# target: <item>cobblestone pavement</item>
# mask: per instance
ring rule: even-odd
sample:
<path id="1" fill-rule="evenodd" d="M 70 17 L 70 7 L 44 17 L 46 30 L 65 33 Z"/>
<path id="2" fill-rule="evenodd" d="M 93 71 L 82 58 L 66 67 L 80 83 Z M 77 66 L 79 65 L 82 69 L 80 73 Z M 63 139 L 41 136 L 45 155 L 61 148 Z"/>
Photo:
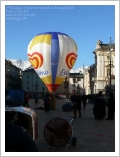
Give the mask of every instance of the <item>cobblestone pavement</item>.
<path id="1" fill-rule="evenodd" d="M 30 109 L 31 108 L 32 108 L 36 111 L 38 118 L 38 122 L 39 136 L 37 140 L 36 141 L 38 148 L 40 152 L 115 152 L 115 120 L 110 120 L 108 121 L 104 119 L 105 120 L 95 120 L 94 117 L 92 109 L 93 108 L 93 104 L 90 104 L 88 103 L 85 110 L 81 110 L 82 114 L 82 116 L 83 117 L 74 119 L 73 122 L 72 137 L 76 137 L 77 139 L 77 144 L 76 146 L 68 145 L 69 146 L 65 149 L 55 148 L 49 147 L 47 143 L 44 138 L 44 128 L 47 122 L 53 118 L 60 117 L 72 118 L 73 116 L 73 112 L 64 112 L 62 109 L 62 105 L 70 100 L 66 99 L 57 99 L 57 101 L 56 110 L 50 110 L 50 112 L 49 113 L 45 113 L 44 110 L 36 109 L 35 108 L 39 107 L 43 107 L 43 100 L 39 98 L 39 102 L 41 102 L 37 105 L 35 105 L 34 101 L 32 98 L 29 102 Z"/>

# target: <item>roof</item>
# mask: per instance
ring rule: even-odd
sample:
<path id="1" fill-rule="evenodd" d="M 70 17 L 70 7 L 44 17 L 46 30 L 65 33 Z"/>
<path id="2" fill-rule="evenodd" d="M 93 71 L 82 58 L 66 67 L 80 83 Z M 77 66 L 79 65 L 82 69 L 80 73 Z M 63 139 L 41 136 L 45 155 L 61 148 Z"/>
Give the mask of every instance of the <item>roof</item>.
<path id="1" fill-rule="evenodd" d="M 24 72 L 34 72 L 36 71 L 32 68 L 28 68 L 23 71 Z"/>
<path id="2" fill-rule="evenodd" d="M 7 64 L 16 68 L 17 69 L 21 70 L 21 68 L 20 68 L 15 65 L 9 60 L 5 59 L 5 67 Z"/>
<path id="3" fill-rule="evenodd" d="M 79 78 L 83 78 L 83 74 L 77 73 L 70 73 L 69 76 L 71 78 L 75 77 Z"/>
<path id="4" fill-rule="evenodd" d="M 109 51 L 110 47 L 110 44 L 100 44 L 98 45 L 101 46 L 93 51 L 94 55 L 97 51 L 103 51 L 104 50 Z M 112 47 L 115 51 L 115 44 L 111 44 L 111 49 Z"/>

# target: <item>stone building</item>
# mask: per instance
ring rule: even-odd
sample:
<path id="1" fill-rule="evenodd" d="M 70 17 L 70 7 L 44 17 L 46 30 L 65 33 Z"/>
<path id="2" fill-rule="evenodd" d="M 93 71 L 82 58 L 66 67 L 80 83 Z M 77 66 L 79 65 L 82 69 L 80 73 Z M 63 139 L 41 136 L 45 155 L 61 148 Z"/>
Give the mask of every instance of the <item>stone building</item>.
<path id="1" fill-rule="evenodd" d="M 96 43 L 96 48 L 93 52 L 93 53 L 95 56 L 95 61 L 94 72 L 94 76 L 92 80 L 94 83 L 94 89 L 95 93 L 99 93 L 97 92 L 101 91 L 105 92 L 106 91 L 106 87 L 109 86 L 110 86 L 110 74 L 111 76 L 111 81 L 112 85 L 111 86 L 113 92 L 115 90 L 115 86 L 114 82 L 115 78 L 115 45 L 113 42 L 110 46 L 110 44 L 103 44 L 102 41 L 98 40 L 97 45 Z M 111 75 L 110 72 L 110 58 L 111 60 Z"/>
<path id="2" fill-rule="evenodd" d="M 69 93 L 72 93 L 74 89 L 76 92 L 81 92 L 79 93 L 83 94 L 84 90 L 83 74 L 77 73 L 76 73 L 69 73 Z"/>
<path id="3" fill-rule="evenodd" d="M 40 98 L 41 97 L 43 93 L 48 92 L 47 88 L 40 78 L 39 77 L 33 68 L 27 68 L 29 69 L 25 69 L 22 73 L 23 73 L 22 80 L 23 80 L 22 87 L 24 90 L 28 90 L 32 97 L 34 97 L 35 92 L 36 93 L 39 93 Z"/>
<path id="4" fill-rule="evenodd" d="M 110 82 L 110 66 L 111 68 L 111 90 L 114 94 L 115 88 L 115 45 L 113 42 L 110 46 L 110 44 L 103 44 L 102 41 L 98 40 L 96 45 L 96 49 L 93 52 L 95 60 L 95 63 L 84 70 L 84 85 L 85 93 L 88 94 L 94 94 L 100 92 L 98 91 L 103 91 L 104 94 L 108 92 L 109 92 Z M 111 67 L 110 64 L 110 58 L 111 60 Z M 110 48 L 111 46 L 111 50 L 110 52 Z"/>
<path id="5" fill-rule="evenodd" d="M 90 94 L 91 93 L 90 90 L 90 75 L 89 71 L 90 67 L 88 67 L 88 68 L 84 70 L 84 91 L 86 95 Z"/>
<path id="6" fill-rule="evenodd" d="M 22 81 L 20 77 L 21 69 L 12 64 L 12 62 L 8 60 L 5 59 L 5 89 L 21 89 L 22 87 Z"/>

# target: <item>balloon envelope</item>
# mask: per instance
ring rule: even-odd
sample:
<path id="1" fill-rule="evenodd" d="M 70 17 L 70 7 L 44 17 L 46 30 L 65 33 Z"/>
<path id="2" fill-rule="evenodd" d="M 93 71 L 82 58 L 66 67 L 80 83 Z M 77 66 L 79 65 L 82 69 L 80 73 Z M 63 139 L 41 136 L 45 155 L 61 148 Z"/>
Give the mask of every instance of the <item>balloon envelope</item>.
<path id="1" fill-rule="evenodd" d="M 77 58 L 77 46 L 75 42 L 71 37 L 66 34 L 58 32 L 45 32 L 47 33 L 43 33 L 39 34 L 33 38 L 30 42 L 28 46 L 27 52 L 29 61 L 30 61 L 34 69 L 44 83 L 47 87 L 50 92 L 54 93 L 69 73 L 70 70 L 73 66 Z"/>

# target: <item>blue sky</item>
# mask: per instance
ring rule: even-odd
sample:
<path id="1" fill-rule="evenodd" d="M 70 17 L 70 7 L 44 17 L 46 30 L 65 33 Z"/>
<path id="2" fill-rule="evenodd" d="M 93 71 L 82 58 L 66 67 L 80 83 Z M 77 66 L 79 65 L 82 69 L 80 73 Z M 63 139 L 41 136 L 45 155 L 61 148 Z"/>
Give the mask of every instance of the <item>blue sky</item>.
<path id="1" fill-rule="evenodd" d="M 107 45 L 110 41 L 110 36 L 115 43 L 115 6 L 113 5 L 61 5 L 63 6 L 57 5 L 35 5 L 37 6 L 29 5 L 30 6 L 25 5 L 21 6 L 22 5 L 9 6 L 11 5 L 6 5 L 5 30 L 5 55 L 6 59 L 10 58 L 11 59 L 17 59 L 19 58 L 23 60 L 28 60 L 27 53 L 27 47 L 31 39 L 39 33 L 53 31 L 62 32 L 72 37 L 75 41 L 78 47 L 78 57 L 76 62 L 73 68 L 74 69 L 78 68 L 84 65 L 89 66 L 94 63 L 94 54 L 92 53 L 95 49 L 97 40 L 100 40 Z"/>

